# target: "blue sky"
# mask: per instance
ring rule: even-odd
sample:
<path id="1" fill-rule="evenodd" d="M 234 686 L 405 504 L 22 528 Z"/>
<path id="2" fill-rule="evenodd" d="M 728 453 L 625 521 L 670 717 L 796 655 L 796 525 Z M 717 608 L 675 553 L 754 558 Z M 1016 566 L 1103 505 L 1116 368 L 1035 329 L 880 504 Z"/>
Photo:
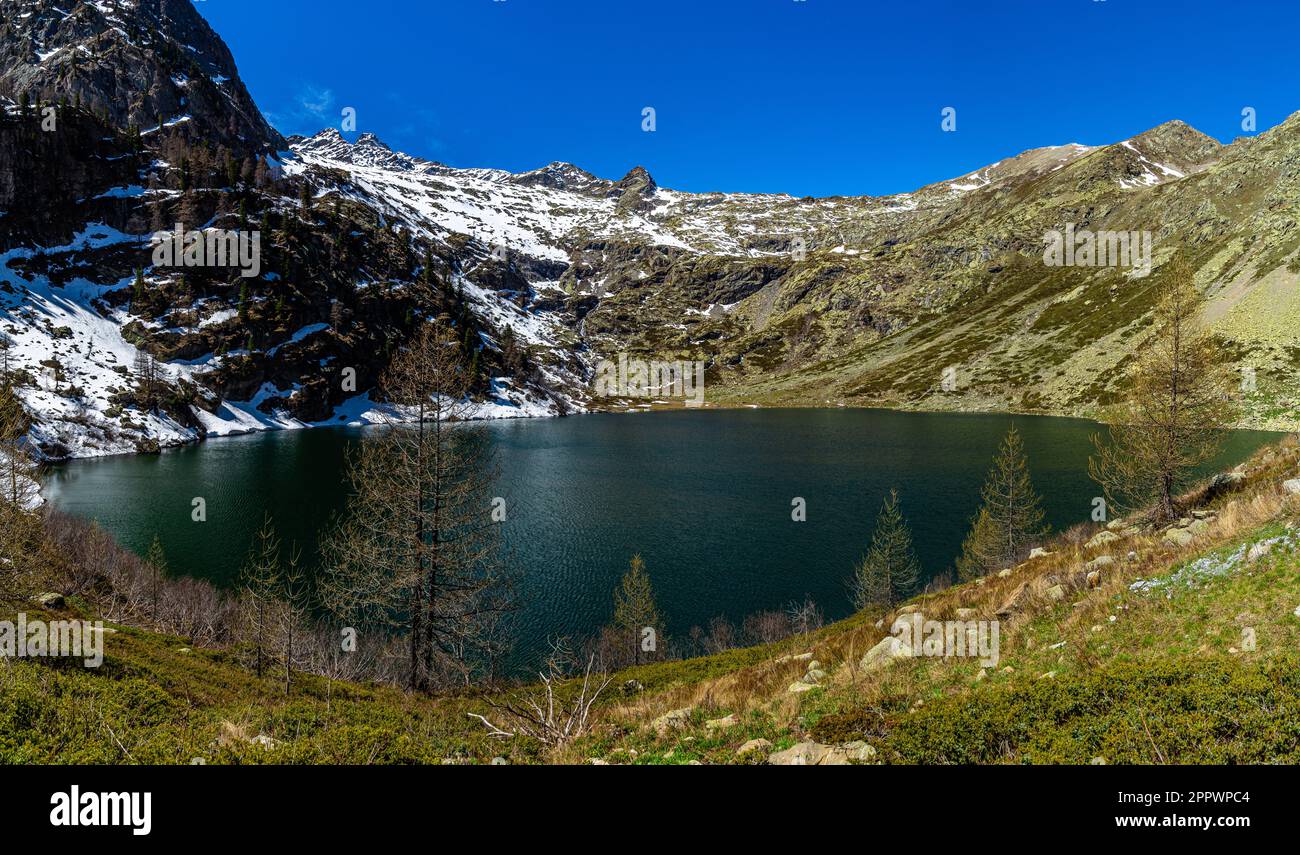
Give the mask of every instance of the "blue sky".
<path id="1" fill-rule="evenodd" d="M 1242 134 L 1242 108 L 1254 107 L 1261 132 L 1300 108 L 1300 68 L 1293 45 L 1300 14 L 1293 0 L 903 0 L 255 0 L 201 0 L 195 4 L 229 45 L 256 101 L 281 132 L 309 134 L 338 123 L 344 106 L 357 109 L 358 132 L 373 131 L 394 148 L 459 167 L 483 166 L 522 171 L 557 160 L 573 162 L 603 177 L 619 178 L 634 165 L 646 166 L 662 186 L 694 191 L 775 192 L 820 196 L 904 192 L 1045 144 L 1116 142 L 1175 117 L 1225 142 Z M 956 109 L 956 132 L 941 131 L 941 110 Z M 656 131 L 642 131 L 642 110 L 656 109 Z"/>

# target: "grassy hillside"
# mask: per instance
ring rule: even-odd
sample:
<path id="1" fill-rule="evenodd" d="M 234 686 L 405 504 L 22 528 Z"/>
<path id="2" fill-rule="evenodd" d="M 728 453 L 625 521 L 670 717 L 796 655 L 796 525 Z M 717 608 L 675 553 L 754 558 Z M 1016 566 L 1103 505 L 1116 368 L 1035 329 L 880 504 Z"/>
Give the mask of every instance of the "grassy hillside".
<path id="1" fill-rule="evenodd" d="M 956 763 L 1242 763 L 1300 762 L 1300 499 L 1281 484 L 1300 475 L 1300 446 L 1292 437 L 1252 458 L 1236 491 L 1210 499 L 1202 492 L 1193 542 L 1177 547 L 1159 532 L 1112 525 L 1115 540 L 1099 545 L 1082 526 L 1045 545 L 1051 553 L 1007 572 L 916 599 L 898 610 L 937 619 L 999 619 L 1001 659 L 991 668 L 971 658 L 906 658 L 871 665 L 863 656 L 881 641 L 896 614 L 861 613 L 802 638 L 701 658 L 643 666 L 615 674 L 594 708 L 590 734 L 551 750 L 529 738 L 496 739 L 471 712 L 508 728 L 509 720 L 489 703 L 508 693 L 430 698 L 299 674 L 287 699 L 279 677 L 253 677 L 235 649 L 199 649 L 185 639 L 116 625 L 107 632 L 105 664 L 96 670 L 72 662 L 0 661 L 0 761 L 54 763 L 384 763 L 597 762 L 652 764 L 793 762 Z M 1082 566 L 1102 554 L 1114 558 L 1091 583 Z M 59 616 L 82 614 L 75 599 Z M 578 684 L 569 682 L 560 695 L 571 698 Z"/>

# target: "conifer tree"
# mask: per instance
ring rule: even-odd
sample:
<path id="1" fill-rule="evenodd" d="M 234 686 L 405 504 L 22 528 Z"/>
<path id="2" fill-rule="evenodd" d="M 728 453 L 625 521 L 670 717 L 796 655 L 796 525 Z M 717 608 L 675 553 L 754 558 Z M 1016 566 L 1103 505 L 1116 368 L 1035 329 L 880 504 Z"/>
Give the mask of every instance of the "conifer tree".
<path id="1" fill-rule="evenodd" d="M 246 602 L 245 625 L 248 639 L 253 648 L 255 674 L 259 677 L 263 676 L 275 628 L 275 606 L 283 585 L 280 540 L 268 512 L 259 531 L 254 535 L 248 558 L 240 570 L 239 585 Z"/>
<path id="2" fill-rule="evenodd" d="M 156 533 L 144 558 L 150 569 L 150 595 L 152 619 L 157 623 L 160 616 L 160 598 L 162 583 L 167 571 L 167 560 L 159 537 Z"/>
<path id="3" fill-rule="evenodd" d="M 987 508 L 981 507 L 972 523 L 971 529 L 961 546 L 961 554 L 957 560 L 956 567 L 958 580 L 962 582 L 970 581 L 997 569 L 1001 559 L 1001 546 L 995 526 Z"/>
<path id="4" fill-rule="evenodd" d="M 12 379 L 7 372 L 0 376 L 0 472 L 3 501 L 14 509 L 26 509 L 38 491 L 33 477 L 35 468 L 27 452 L 25 445 L 27 431 L 30 425 L 27 414 L 13 387 Z"/>
<path id="5" fill-rule="evenodd" d="M 324 538 L 320 589 L 325 606 L 349 625 L 405 636 L 409 647 L 409 683 L 414 690 L 427 691 L 450 684 L 465 685 L 494 668 L 505 649 L 502 620 L 512 607 L 511 571 L 499 555 L 499 525 L 490 514 L 497 482 L 489 437 L 477 422 L 469 422 L 468 378 L 449 330 L 427 322 L 394 357 L 380 383 L 390 402 L 404 409 L 409 425 L 392 416 L 389 429 L 366 434 L 349 459 L 348 476 L 352 492 L 345 512 Z"/>
<path id="6" fill-rule="evenodd" d="M 959 578 L 966 580 L 989 573 L 1017 560 L 1048 532 L 1041 503 L 1030 478 L 1027 458 L 1017 429 L 1013 425 L 1003 440 L 981 492 L 982 505 L 972 524 L 972 528 L 963 545 L 957 568 Z"/>
<path id="7" fill-rule="evenodd" d="M 1224 430 L 1235 420 L 1230 369 L 1201 315 L 1204 299 L 1187 264 L 1175 261 L 1158 285 L 1154 332 L 1135 361 L 1128 396 L 1108 414 L 1109 442 L 1094 434 L 1095 455 L 1089 462 L 1089 474 L 1104 490 L 1108 504 L 1124 511 L 1141 510 L 1153 505 L 1155 518 L 1164 522 L 1178 517 L 1177 495 L 1188 487 L 1198 465 L 1212 458 L 1219 449 Z"/>
<path id="8" fill-rule="evenodd" d="M 884 501 L 877 519 L 870 547 L 866 555 L 856 568 L 849 584 L 851 595 L 855 608 L 862 609 L 870 605 L 889 606 L 903 601 L 915 594 L 921 583 L 921 567 L 914 550 L 911 534 L 906 522 L 899 509 L 897 491 L 892 489 Z"/>
<path id="9" fill-rule="evenodd" d="M 652 586 L 640 554 L 632 556 L 629 567 L 614 594 L 614 627 L 620 638 L 625 639 L 632 652 L 631 661 L 636 664 L 651 660 L 664 642 L 662 620 L 655 603 Z M 653 649 L 645 650 L 643 634 L 648 629 L 653 631 Z"/>

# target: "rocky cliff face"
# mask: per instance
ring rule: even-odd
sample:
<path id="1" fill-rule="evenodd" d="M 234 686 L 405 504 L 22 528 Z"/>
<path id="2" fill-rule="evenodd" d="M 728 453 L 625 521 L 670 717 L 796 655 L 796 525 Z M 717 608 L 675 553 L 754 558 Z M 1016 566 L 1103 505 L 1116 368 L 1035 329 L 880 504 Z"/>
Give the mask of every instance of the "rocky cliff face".
<path id="1" fill-rule="evenodd" d="M 228 48 L 187 0 L 81 0 L 0 0 L 0 93 L 17 102 L 25 95 L 32 101 L 72 104 L 105 118 L 109 125 L 123 129 L 134 127 L 144 134 L 159 127 L 185 125 L 182 132 L 197 140 L 219 140 L 238 151 L 272 151 L 284 146 L 281 136 L 268 125 L 244 87 Z"/>

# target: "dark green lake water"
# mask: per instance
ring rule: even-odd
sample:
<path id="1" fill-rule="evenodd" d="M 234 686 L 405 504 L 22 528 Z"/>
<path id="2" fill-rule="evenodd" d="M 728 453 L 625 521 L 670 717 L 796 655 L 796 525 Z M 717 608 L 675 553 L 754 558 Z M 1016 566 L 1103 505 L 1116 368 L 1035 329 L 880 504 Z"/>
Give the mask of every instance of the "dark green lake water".
<path id="1" fill-rule="evenodd" d="M 643 555 L 670 633 L 682 634 L 720 614 L 734 620 L 811 594 L 831 619 L 851 612 L 843 583 L 866 548 L 877 510 L 888 489 L 897 487 L 927 574 L 941 573 L 953 563 L 996 447 L 1012 422 L 1020 428 L 1049 521 L 1057 530 L 1088 518 L 1098 489 L 1085 474 L 1092 422 L 1061 418 L 852 410 L 798 409 L 591 415 L 561 419 L 500 421 L 488 424 L 502 476 L 497 494 L 507 499 L 506 542 L 520 569 L 519 648 L 532 650 L 548 636 L 590 634 L 611 617 L 612 593 L 634 552 Z M 272 512 L 284 537 L 312 549 L 319 528 L 344 504 L 344 452 L 360 433 L 347 429 L 317 429 L 214 440 L 156 455 L 71 462 L 51 472 L 46 491 L 58 507 L 102 524 L 128 546 L 142 553 L 157 533 L 174 571 L 230 584 L 266 511 Z M 1231 434 L 1214 469 L 1234 464 L 1276 435 L 1245 431 Z M 191 500 L 206 498 L 208 522 L 191 522 Z M 807 500 L 807 522 L 791 521 L 792 498 Z"/>

